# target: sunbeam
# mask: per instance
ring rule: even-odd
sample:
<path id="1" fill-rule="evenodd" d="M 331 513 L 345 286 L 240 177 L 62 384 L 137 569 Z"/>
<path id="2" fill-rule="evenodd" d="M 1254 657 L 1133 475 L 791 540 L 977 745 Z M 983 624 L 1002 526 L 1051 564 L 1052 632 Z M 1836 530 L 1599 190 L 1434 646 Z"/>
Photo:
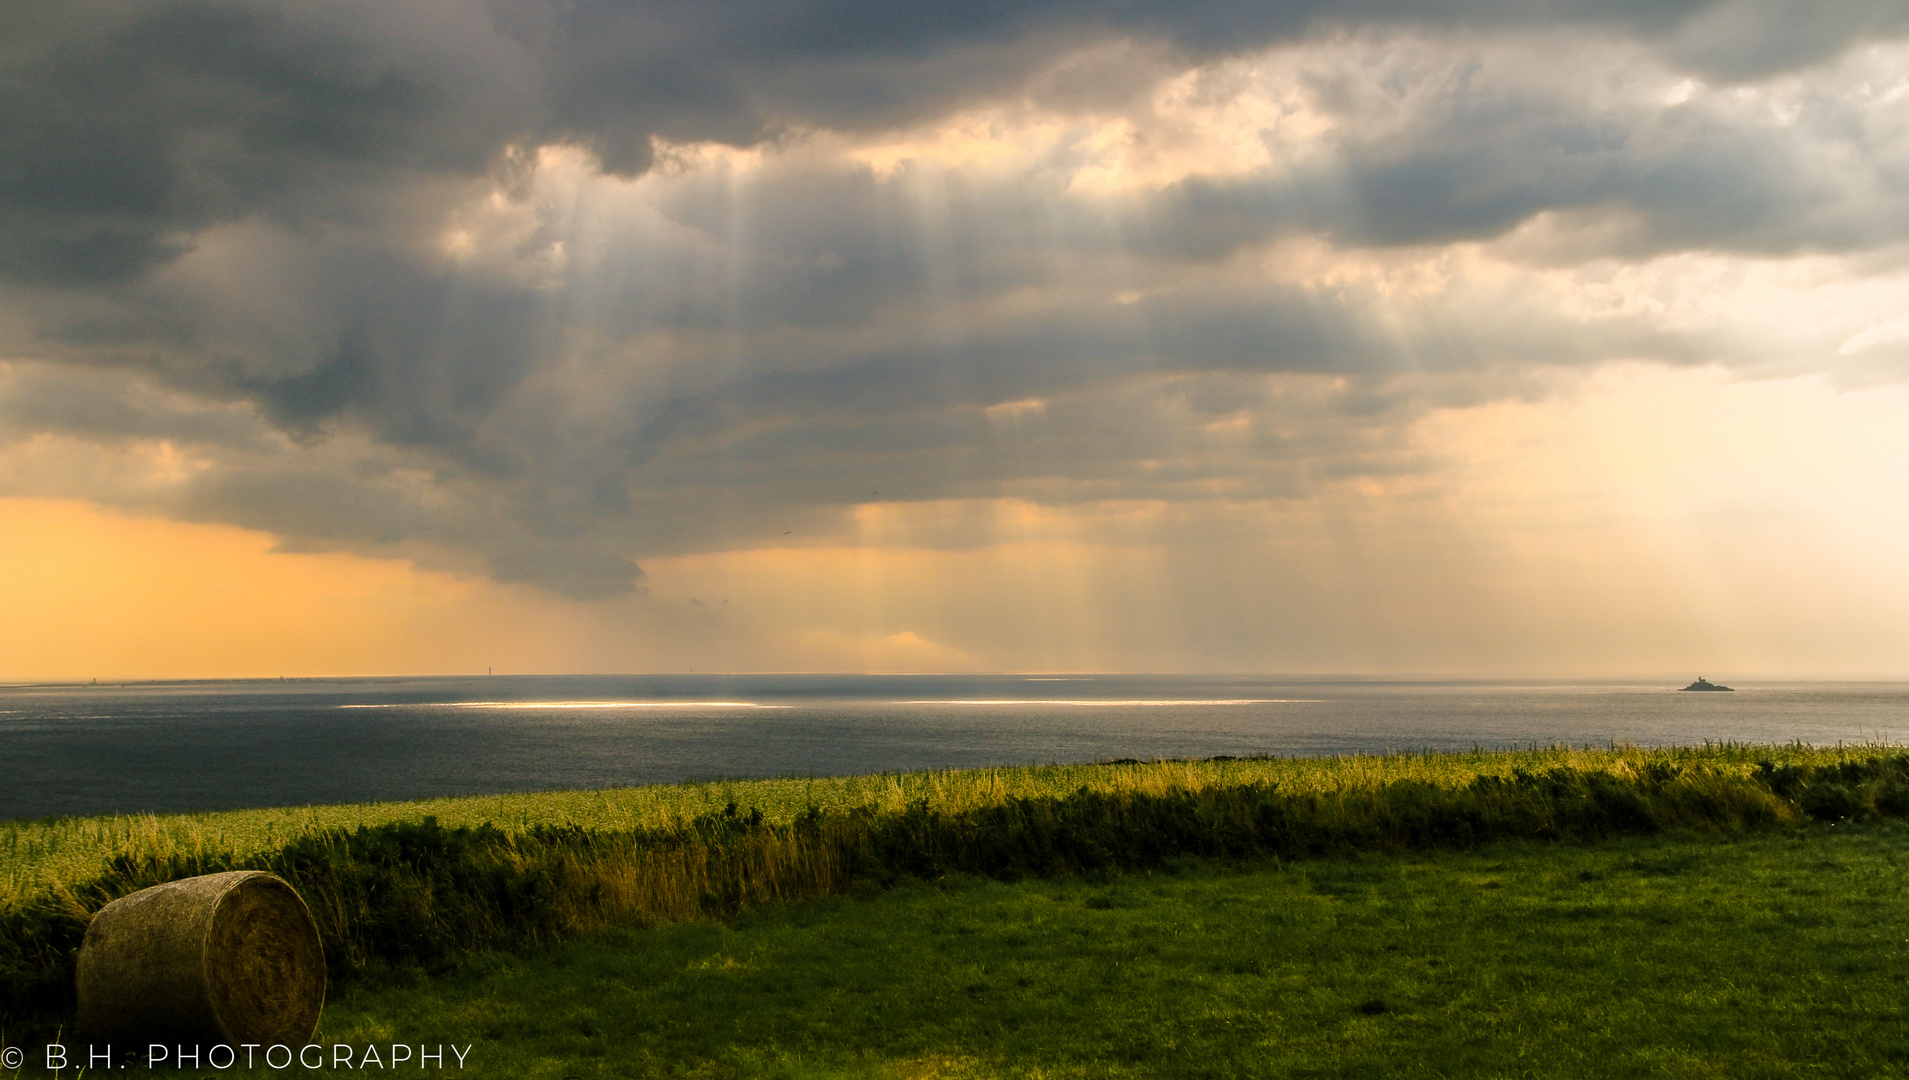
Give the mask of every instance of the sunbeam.
<path id="1" fill-rule="evenodd" d="M 164 198 L 87 188 L 90 210 L 21 188 L 0 238 L 0 487 L 25 552 L 89 528 L 100 580 L 124 589 L 140 529 L 166 527 L 185 582 L 219 563 L 189 557 L 191 535 L 238 564 L 283 558 L 287 581 L 415 580 L 415 594 L 372 588 L 362 617 L 437 627 L 460 646 L 385 642 L 381 672 L 484 652 L 517 669 L 1608 671 L 1718 658 L 1773 671 L 1896 671 L 1902 655 L 1902 445 L 1881 419 L 1901 407 L 1909 288 L 1900 223 L 1909 115 L 1901 38 L 1867 30 L 1785 60 L 1723 62 L 1698 22 L 1664 38 L 1618 21 L 1477 26 L 1373 18 L 1249 33 L 1223 50 L 1163 25 L 1003 28 L 990 45 L 954 37 L 822 64 L 766 51 L 743 63 L 712 43 L 708 80 L 632 84 L 602 67 L 602 48 L 470 9 L 432 35 L 395 16 L 298 24 L 333 47 L 421 93 L 410 107 L 347 79 L 325 107 L 247 84 L 176 98 L 194 70 L 159 37 L 125 71 L 148 143 L 112 142 Z M 59 572 L 68 592 L 11 582 L 11 622 L 75 628 L 109 596 Z M 268 618 L 274 658 L 232 646 L 232 670 L 320 671 L 340 658 Z M 161 670 L 126 648 L 75 666 L 28 642 L 0 676 Z M 336 138 L 231 141 L 282 105 Z M 442 628 L 452 609 L 536 625 L 562 647 L 528 644 L 514 626 Z M 64 143 L 12 149 L 50 175 L 85 172 Z M 76 120 L 25 66 L 20 109 Z M 207 643 L 163 662 L 206 673 L 227 662 Z M 75 25 L 72 49 L 120 49 L 119 39 Z M 233 555 L 241 535 L 286 555 Z M 627 24 L 572 12 L 613 39 Z"/>

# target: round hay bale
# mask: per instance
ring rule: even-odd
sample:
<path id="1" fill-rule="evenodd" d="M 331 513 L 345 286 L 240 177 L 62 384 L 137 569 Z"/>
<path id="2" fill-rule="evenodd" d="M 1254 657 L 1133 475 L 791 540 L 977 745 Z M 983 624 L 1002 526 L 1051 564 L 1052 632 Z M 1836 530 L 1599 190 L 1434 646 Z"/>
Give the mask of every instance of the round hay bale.
<path id="1" fill-rule="evenodd" d="M 95 914 L 83 938 L 77 964 L 78 1027 L 97 1041 L 136 1043 L 301 1045 L 314 1032 L 324 999 L 325 967 L 316 925 L 305 903 L 284 880 L 262 871 L 237 871 L 183 879 L 142 890 L 110 903 Z"/>

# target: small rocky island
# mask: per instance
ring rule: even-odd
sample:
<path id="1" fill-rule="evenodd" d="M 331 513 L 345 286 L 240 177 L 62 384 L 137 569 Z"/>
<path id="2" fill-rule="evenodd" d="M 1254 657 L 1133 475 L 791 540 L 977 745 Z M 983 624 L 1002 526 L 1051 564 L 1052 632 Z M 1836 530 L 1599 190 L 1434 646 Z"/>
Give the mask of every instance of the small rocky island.
<path id="1" fill-rule="evenodd" d="M 1681 688 L 1681 691 L 1733 691 L 1733 688 L 1710 682 L 1700 676 L 1697 680 L 1688 686 Z"/>

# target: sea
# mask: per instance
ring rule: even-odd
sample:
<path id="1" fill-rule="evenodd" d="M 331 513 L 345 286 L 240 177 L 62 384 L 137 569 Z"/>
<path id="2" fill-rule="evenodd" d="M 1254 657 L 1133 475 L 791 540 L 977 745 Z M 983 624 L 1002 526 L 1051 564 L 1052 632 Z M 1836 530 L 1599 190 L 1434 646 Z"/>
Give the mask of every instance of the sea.
<path id="1" fill-rule="evenodd" d="M 1737 683 L 1734 693 L 1677 693 L 1684 680 L 1581 681 L 1245 676 L 1076 675 L 699 675 L 364 678 L 0 686 L 0 820 L 306 805 L 768 776 L 824 776 L 942 768 L 1263 755 L 1316 755 L 1543 746 L 1690 745 L 1719 742 L 1894 743 L 1909 740 L 1909 683 Z"/>

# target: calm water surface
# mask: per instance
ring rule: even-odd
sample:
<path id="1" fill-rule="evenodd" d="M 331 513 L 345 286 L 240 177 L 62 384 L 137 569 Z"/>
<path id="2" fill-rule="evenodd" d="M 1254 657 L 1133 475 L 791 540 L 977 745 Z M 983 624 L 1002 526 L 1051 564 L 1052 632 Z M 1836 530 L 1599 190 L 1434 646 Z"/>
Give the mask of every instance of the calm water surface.
<path id="1" fill-rule="evenodd" d="M 1909 683 L 1739 684 L 1736 694 L 1676 694 L 1678 684 L 1361 680 L 1262 677 L 816 676 L 812 675 L 361 679 L 0 688 L 0 819 L 348 802 L 785 774 L 831 775 L 941 767 L 1262 754 L 1302 755 L 1550 744 L 1689 744 L 1716 741 L 1836 743 L 1909 740 Z"/>

